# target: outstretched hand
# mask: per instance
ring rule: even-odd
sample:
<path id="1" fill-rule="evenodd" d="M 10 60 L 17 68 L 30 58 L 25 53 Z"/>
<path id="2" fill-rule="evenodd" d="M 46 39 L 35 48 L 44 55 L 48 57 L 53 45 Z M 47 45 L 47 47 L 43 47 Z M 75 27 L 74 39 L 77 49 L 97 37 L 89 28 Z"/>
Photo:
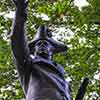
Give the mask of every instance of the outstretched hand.
<path id="1" fill-rule="evenodd" d="M 13 0 L 13 1 L 17 8 L 26 9 L 26 8 L 28 4 L 28 0 Z"/>

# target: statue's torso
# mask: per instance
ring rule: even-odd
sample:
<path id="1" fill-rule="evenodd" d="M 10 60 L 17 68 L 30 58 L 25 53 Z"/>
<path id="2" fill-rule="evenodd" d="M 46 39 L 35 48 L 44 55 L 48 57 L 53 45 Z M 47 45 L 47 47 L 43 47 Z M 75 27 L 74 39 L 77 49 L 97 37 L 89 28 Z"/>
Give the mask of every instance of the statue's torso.
<path id="1" fill-rule="evenodd" d="M 27 100 L 63 100 L 64 97 L 62 93 L 60 92 L 64 91 L 65 87 L 63 76 L 64 72 L 63 74 L 63 69 L 58 66 L 54 66 L 52 62 L 46 62 L 45 60 L 41 59 L 36 59 L 32 61 L 30 78 L 28 82 L 27 81 L 26 85 L 28 84 L 27 88 L 26 99 Z"/>
<path id="2" fill-rule="evenodd" d="M 50 80 L 44 75 L 40 73 L 38 75 L 38 71 L 36 76 L 35 77 L 34 72 L 32 72 L 30 77 L 29 86 L 26 98 L 26 100 L 63 100 L 63 98 L 60 93 L 55 87 L 55 85 L 54 87 L 51 81 L 50 83 Z"/>

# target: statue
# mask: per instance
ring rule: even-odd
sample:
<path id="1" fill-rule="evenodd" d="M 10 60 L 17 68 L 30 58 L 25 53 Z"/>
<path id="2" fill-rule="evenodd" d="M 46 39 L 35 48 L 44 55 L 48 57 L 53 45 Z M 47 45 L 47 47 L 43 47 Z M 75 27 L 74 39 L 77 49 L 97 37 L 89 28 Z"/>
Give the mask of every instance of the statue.
<path id="1" fill-rule="evenodd" d="M 16 10 L 15 17 L 12 29 L 10 36 L 11 40 L 11 47 L 14 58 L 21 83 L 25 96 L 26 100 L 71 100 L 69 85 L 65 80 L 64 77 L 64 68 L 60 65 L 52 61 L 53 55 L 53 54 L 66 51 L 67 50 L 67 46 L 62 43 L 59 42 L 54 40 L 52 37 L 52 33 L 47 26 L 44 25 L 40 26 L 34 38 L 31 42 L 27 43 L 25 28 L 25 24 L 27 17 L 27 9 L 28 1 L 24 0 L 13 0 L 16 6 Z M 83 99 L 78 99 L 80 100 L 82 100 Z M 80 94 L 80 93 L 81 92 L 77 93 Z M 78 98 L 78 96 L 76 97 Z"/>
<path id="2" fill-rule="evenodd" d="M 16 6 L 17 7 L 14 21 L 13 26 L 11 33 L 11 46 L 14 58 L 15 63 L 16 63 L 19 76 L 22 86 L 26 99 L 27 100 L 70 100 L 70 93 L 69 86 L 70 85 L 66 84 L 64 77 L 64 70 L 62 66 L 52 61 L 53 54 L 65 51 L 67 50 L 67 46 L 62 43 L 59 42 L 54 40 L 52 37 L 52 33 L 49 31 L 48 27 L 44 25 L 40 26 L 33 40 L 29 43 L 28 44 L 25 35 L 25 22 L 27 18 L 27 13 L 26 9 L 27 7 L 28 1 L 24 0 L 13 0 Z"/>

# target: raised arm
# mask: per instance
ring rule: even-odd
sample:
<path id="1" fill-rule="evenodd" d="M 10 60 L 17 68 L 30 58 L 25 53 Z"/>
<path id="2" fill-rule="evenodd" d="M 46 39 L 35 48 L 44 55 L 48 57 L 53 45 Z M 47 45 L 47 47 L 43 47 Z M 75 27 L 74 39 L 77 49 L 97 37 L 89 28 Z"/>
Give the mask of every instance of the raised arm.
<path id="1" fill-rule="evenodd" d="M 14 57 L 15 60 L 17 64 L 18 70 L 20 73 L 23 69 L 24 66 L 25 68 L 25 64 L 29 56 L 29 49 L 27 45 L 27 42 L 25 36 L 25 24 L 27 17 L 27 7 L 28 1 L 24 0 L 13 0 L 14 4 L 15 2 L 16 7 L 15 18 L 12 26 L 12 30 L 10 35 L 11 37 L 11 46 Z"/>

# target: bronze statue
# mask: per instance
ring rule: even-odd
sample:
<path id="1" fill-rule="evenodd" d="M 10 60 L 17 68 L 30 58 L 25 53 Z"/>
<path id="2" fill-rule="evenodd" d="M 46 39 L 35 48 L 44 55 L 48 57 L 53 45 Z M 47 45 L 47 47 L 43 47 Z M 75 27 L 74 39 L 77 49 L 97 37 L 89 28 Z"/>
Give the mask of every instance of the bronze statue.
<path id="1" fill-rule="evenodd" d="M 69 85 L 65 82 L 64 75 L 64 70 L 62 66 L 52 61 L 53 54 L 65 51 L 67 50 L 67 46 L 62 43 L 56 41 L 52 38 L 52 34 L 49 30 L 47 26 L 44 25 L 40 26 L 38 30 L 34 39 L 29 43 L 28 44 L 25 35 L 25 22 L 27 18 L 27 13 L 26 9 L 27 7 L 28 1 L 24 0 L 13 0 L 16 6 L 16 12 L 12 30 L 11 35 L 11 46 L 15 62 L 17 66 L 17 68 L 19 75 L 20 80 L 25 94 L 26 100 L 70 100 L 70 94 Z"/>
<path id="2" fill-rule="evenodd" d="M 53 55 L 53 54 L 65 51 L 67 50 L 67 46 L 62 43 L 56 41 L 52 38 L 52 34 L 48 27 L 44 25 L 40 26 L 33 40 L 29 43 L 27 43 L 25 28 L 25 24 L 27 17 L 27 9 L 28 1 L 24 0 L 13 0 L 16 6 L 16 10 L 15 17 L 12 30 L 10 36 L 11 34 L 11 46 L 14 58 L 14 60 L 16 64 L 22 86 L 25 96 L 26 100 L 71 100 L 70 91 L 68 83 L 65 81 L 64 76 L 64 68 L 60 65 L 52 61 Z M 79 92 L 77 96 L 78 99 L 75 100 L 82 100 L 84 93 L 81 91 L 83 91 L 83 87 L 82 87 Z M 81 99 L 79 99 L 80 93 L 83 93 L 81 97 Z M 85 90 L 85 87 L 84 88 Z"/>

